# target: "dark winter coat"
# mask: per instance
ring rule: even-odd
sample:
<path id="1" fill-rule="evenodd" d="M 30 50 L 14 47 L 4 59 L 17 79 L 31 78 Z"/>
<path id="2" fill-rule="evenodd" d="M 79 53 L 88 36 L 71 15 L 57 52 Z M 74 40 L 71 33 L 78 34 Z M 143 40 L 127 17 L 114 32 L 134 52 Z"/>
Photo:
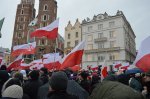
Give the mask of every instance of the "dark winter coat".
<path id="1" fill-rule="evenodd" d="M 49 92 L 49 85 L 50 87 L 49 83 L 47 83 L 43 85 L 39 88 L 38 93 L 38 99 L 47 99 L 47 96 Z"/>
<path id="2" fill-rule="evenodd" d="M 23 89 L 24 93 L 27 94 L 30 98 L 31 99 L 37 99 L 38 90 L 39 88 L 42 84 L 42 82 L 38 80 L 30 80 L 24 84 Z"/>
<path id="3" fill-rule="evenodd" d="M 141 83 L 133 77 L 130 79 L 130 81 L 129 86 L 139 92 L 141 92 L 143 88 Z"/>
<path id="4" fill-rule="evenodd" d="M 87 80 L 82 80 L 80 84 L 82 88 L 84 88 L 90 95 L 91 93 L 91 83 Z"/>
<path id="5" fill-rule="evenodd" d="M 52 91 L 54 92 L 50 92 L 48 96 L 48 99 L 79 99 L 77 96 L 71 95 L 64 91 Z"/>
<path id="6" fill-rule="evenodd" d="M 91 99 L 144 99 L 143 95 L 140 93 L 134 90 L 128 86 L 125 85 L 118 82 L 106 81 L 104 81 L 98 85 L 93 91 L 90 97 L 88 98 Z"/>
<path id="7" fill-rule="evenodd" d="M 0 98 L 1 96 L 1 92 L 3 84 L 9 79 L 9 77 L 8 72 L 4 70 L 0 70 Z"/>
<path id="8" fill-rule="evenodd" d="M 87 99 L 89 95 L 87 91 L 81 87 L 78 83 L 73 80 L 68 80 L 67 88 L 67 92 L 72 95 L 78 96 L 79 98 L 80 99 Z"/>

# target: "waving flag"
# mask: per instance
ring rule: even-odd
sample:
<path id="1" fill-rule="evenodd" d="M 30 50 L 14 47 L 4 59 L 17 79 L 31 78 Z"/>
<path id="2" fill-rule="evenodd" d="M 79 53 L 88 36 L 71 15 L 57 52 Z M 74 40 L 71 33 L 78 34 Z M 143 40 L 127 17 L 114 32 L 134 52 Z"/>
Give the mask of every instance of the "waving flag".
<path id="1" fill-rule="evenodd" d="M 150 69 L 150 36 L 148 37 L 144 40 L 142 42 L 139 50 L 136 58 L 134 62 L 134 65 L 139 68 L 146 72 L 147 71 L 149 71 Z"/>
<path id="2" fill-rule="evenodd" d="M 108 72 L 108 70 L 107 72 L 108 68 L 108 66 L 107 68 L 105 61 L 106 63 L 105 59 L 104 62 L 101 68 L 101 82 L 106 76 L 107 78 Z"/>
<path id="3" fill-rule="evenodd" d="M 4 58 L 0 57 L 0 66 L 1 64 L 3 59 Z"/>
<path id="4" fill-rule="evenodd" d="M 30 63 L 30 68 L 31 70 L 35 69 L 39 69 L 43 67 L 44 67 L 43 60 L 41 59 L 37 59 L 39 60 L 35 60 Z"/>
<path id="5" fill-rule="evenodd" d="M 50 69 L 48 70 L 57 69 L 55 70 L 59 69 L 60 65 L 61 65 L 60 62 L 62 59 L 60 55 L 58 54 L 60 53 L 49 53 L 51 54 L 47 54 L 43 55 L 44 59 L 43 61 L 44 65 L 44 67 Z"/>
<path id="6" fill-rule="evenodd" d="M 16 58 L 14 62 L 10 63 L 7 69 L 9 71 L 12 69 L 18 69 L 19 65 L 20 66 L 22 59 L 22 54 L 20 55 Z"/>
<path id="7" fill-rule="evenodd" d="M 84 50 L 85 45 L 85 41 L 83 41 L 79 43 L 68 55 L 64 57 L 61 63 L 61 65 L 60 69 L 62 69 L 75 66 L 76 65 L 80 65 L 81 63 L 82 58 Z"/>
<path id="8" fill-rule="evenodd" d="M 45 27 L 40 28 L 31 33 L 30 37 L 32 38 L 33 37 L 47 37 L 49 39 L 56 39 L 58 36 L 58 31 L 59 19 L 56 20 L 49 25 Z"/>
<path id="9" fill-rule="evenodd" d="M 130 64 L 128 63 L 123 63 L 121 67 L 119 68 L 126 70 L 130 67 Z"/>
<path id="10" fill-rule="evenodd" d="M 35 52 L 36 42 L 34 42 L 32 43 L 26 44 L 14 46 L 13 49 L 12 56 L 17 56 L 21 54 L 25 55 L 34 54 Z"/>

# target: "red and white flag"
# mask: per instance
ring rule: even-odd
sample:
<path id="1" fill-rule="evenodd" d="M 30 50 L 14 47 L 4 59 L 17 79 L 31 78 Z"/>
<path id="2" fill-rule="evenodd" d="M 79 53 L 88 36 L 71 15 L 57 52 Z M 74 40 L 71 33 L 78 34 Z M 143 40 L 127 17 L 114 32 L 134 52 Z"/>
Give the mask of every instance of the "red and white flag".
<path id="1" fill-rule="evenodd" d="M 14 56 L 19 56 L 21 54 L 25 55 L 34 54 L 35 53 L 36 43 L 37 42 L 33 42 L 33 43 L 26 44 L 14 46 L 13 48 L 13 52 L 11 53 L 13 57 Z"/>
<path id="2" fill-rule="evenodd" d="M 84 50 L 85 45 L 85 41 L 80 42 L 68 55 L 66 55 L 62 60 L 60 69 L 64 69 L 70 67 L 72 67 L 76 65 L 80 65 L 81 63 Z"/>
<path id="3" fill-rule="evenodd" d="M 58 36 L 58 31 L 59 19 L 56 20 L 49 25 L 45 27 L 40 28 L 31 33 L 30 35 L 31 39 L 33 37 L 41 37 L 39 38 L 43 37 L 47 37 L 49 39 L 56 39 Z"/>
<path id="4" fill-rule="evenodd" d="M 116 63 L 114 66 L 114 68 L 118 68 L 122 66 L 122 64 L 120 63 Z"/>
<path id="5" fill-rule="evenodd" d="M 25 70 L 30 68 L 30 64 L 26 64 L 24 61 L 24 60 L 23 58 L 19 67 L 20 70 Z"/>
<path id="6" fill-rule="evenodd" d="M 44 61 L 43 59 L 44 67 L 50 69 L 48 70 L 57 69 L 55 70 L 59 69 L 59 68 L 61 64 L 60 63 L 62 59 L 62 57 L 58 54 L 60 53 L 51 53 L 43 55 Z"/>
<path id="7" fill-rule="evenodd" d="M 3 60 L 2 56 L 1 58 L 0 56 L 0 66 Z"/>
<path id="8" fill-rule="evenodd" d="M 107 78 L 108 72 L 108 68 L 105 63 L 105 59 L 104 62 L 101 68 L 101 82 L 106 76 Z"/>
<path id="9" fill-rule="evenodd" d="M 122 69 L 127 70 L 130 66 L 130 64 L 128 63 L 123 63 L 121 67 L 119 68 Z"/>
<path id="10" fill-rule="evenodd" d="M 135 60 L 133 64 L 137 67 L 141 69 L 146 72 L 150 70 L 150 36 L 148 37 L 144 40 L 142 42 L 137 55 Z"/>
<path id="11" fill-rule="evenodd" d="M 30 63 L 30 68 L 31 70 L 38 69 L 42 69 L 40 68 L 44 67 L 43 60 L 41 59 L 37 59 L 39 60 L 35 60 Z"/>
<path id="12" fill-rule="evenodd" d="M 20 55 L 16 58 L 14 62 L 10 63 L 8 67 L 7 68 L 8 72 L 9 71 L 13 69 L 18 69 L 19 65 L 20 66 L 22 59 L 23 54 L 22 56 L 22 54 Z"/>

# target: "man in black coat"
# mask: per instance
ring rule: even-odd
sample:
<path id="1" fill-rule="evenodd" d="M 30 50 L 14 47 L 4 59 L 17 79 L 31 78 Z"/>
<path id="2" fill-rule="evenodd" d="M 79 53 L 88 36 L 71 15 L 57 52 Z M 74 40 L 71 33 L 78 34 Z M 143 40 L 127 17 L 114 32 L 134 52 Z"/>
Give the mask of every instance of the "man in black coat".
<path id="1" fill-rule="evenodd" d="M 51 85 L 50 90 L 50 91 L 48 95 L 48 99 L 80 99 L 76 96 L 68 94 L 66 90 L 67 90 L 68 79 L 66 74 L 63 72 L 54 72 L 51 77 L 50 82 L 50 87 Z"/>
<path id="2" fill-rule="evenodd" d="M 29 81 L 28 81 L 24 84 L 23 89 L 24 93 L 26 93 L 30 98 L 31 99 L 37 99 L 38 90 L 39 88 L 42 84 L 42 83 L 39 79 L 39 72 L 35 70 L 31 71 L 29 74 L 29 79 L 30 77 Z"/>

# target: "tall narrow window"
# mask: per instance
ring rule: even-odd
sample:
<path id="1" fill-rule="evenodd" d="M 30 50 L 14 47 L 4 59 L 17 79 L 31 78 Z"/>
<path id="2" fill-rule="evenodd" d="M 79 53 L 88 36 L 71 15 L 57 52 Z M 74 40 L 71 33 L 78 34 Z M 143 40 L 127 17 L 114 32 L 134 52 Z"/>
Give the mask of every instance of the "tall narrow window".
<path id="1" fill-rule="evenodd" d="M 76 32 L 76 39 L 78 36 L 78 32 Z"/>
<path id="2" fill-rule="evenodd" d="M 43 21 L 46 21 L 47 19 L 47 15 L 44 15 L 43 17 Z"/>
<path id="3" fill-rule="evenodd" d="M 103 36 L 104 38 L 103 33 L 99 33 L 98 36 L 98 38 L 103 38 Z"/>
<path id="4" fill-rule="evenodd" d="M 24 10 L 21 10 L 21 14 L 23 15 L 24 14 Z"/>
<path id="5" fill-rule="evenodd" d="M 103 24 L 99 24 L 98 26 L 98 30 L 102 30 L 103 28 Z"/>
<path id="6" fill-rule="evenodd" d="M 79 42 L 77 41 L 79 40 L 75 40 L 75 46 L 77 46 Z"/>
<path id="7" fill-rule="evenodd" d="M 46 3 L 44 6 L 44 11 L 48 10 L 48 5 Z"/>
<path id="8" fill-rule="evenodd" d="M 111 28 L 115 26 L 115 22 L 113 21 L 111 22 L 109 22 L 109 27 Z"/>
<path id="9" fill-rule="evenodd" d="M 67 47 L 70 47 L 70 42 L 67 42 Z"/>
<path id="10" fill-rule="evenodd" d="M 68 39 L 70 39 L 70 34 L 68 34 Z"/>

